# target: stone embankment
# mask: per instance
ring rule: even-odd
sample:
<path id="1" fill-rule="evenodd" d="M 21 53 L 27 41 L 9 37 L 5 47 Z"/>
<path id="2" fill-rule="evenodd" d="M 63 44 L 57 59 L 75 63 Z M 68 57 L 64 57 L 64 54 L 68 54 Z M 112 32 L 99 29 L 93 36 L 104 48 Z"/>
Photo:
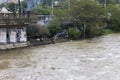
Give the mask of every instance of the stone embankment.
<path id="1" fill-rule="evenodd" d="M 0 46 L 0 50 L 5 50 L 12 49 L 25 47 L 29 46 L 29 42 L 23 42 L 25 43 L 21 43 L 9 44 L 1 44 Z"/>
<path id="2" fill-rule="evenodd" d="M 7 50 L 19 48 L 29 47 L 34 46 L 44 45 L 48 44 L 52 44 L 53 43 L 50 39 L 46 39 L 42 41 L 35 40 L 31 40 L 28 42 L 21 43 L 17 43 L 5 44 L 0 44 L 0 50 L 2 51 L 3 50 Z M 59 40 L 55 40 L 54 43 L 56 43 L 68 41 L 68 39 L 57 39 Z"/>

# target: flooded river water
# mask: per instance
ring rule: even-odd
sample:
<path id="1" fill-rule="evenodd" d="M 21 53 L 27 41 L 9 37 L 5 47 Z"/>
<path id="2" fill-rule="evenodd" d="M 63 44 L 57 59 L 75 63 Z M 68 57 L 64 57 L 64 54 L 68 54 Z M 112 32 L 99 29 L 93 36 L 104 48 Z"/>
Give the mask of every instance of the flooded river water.
<path id="1" fill-rule="evenodd" d="M 120 80 L 120 34 L 113 34 L 105 36 L 104 36 L 88 40 L 74 41 L 72 41 L 61 43 L 52 44 L 48 45 L 44 45 L 36 47 L 32 47 L 23 49 L 19 49 L 2 52 L 0 52 L 0 80 Z"/>

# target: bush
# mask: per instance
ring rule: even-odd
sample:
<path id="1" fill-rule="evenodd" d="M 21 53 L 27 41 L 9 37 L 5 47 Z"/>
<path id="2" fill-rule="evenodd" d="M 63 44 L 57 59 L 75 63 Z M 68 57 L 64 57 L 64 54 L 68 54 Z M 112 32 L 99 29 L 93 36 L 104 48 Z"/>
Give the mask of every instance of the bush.
<path id="1" fill-rule="evenodd" d="M 103 29 L 103 35 L 106 35 L 114 33 L 113 32 L 113 31 L 109 29 L 105 29 L 104 31 Z"/>
<path id="2" fill-rule="evenodd" d="M 120 21 L 116 20 L 112 20 L 108 27 L 109 29 L 115 32 L 120 32 Z"/>
<path id="3" fill-rule="evenodd" d="M 80 39 L 81 33 L 78 29 L 74 28 L 69 28 L 69 35 L 71 39 L 75 40 Z"/>
<path id="4" fill-rule="evenodd" d="M 93 24 L 89 25 L 86 29 L 86 37 L 89 38 L 90 38 L 102 35 L 103 29 L 104 28 L 101 28 L 98 24 L 94 25 L 96 24 Z"/>
<path id="5" fill-rule="evenodd" d="M 29 39 L 34 39 L 39 38 L 44 36 L 48 36 L 50 34 L 48 29 L 46 27 L 36 24 L 31 24 L 31 26 L 30 24 L 28 28 L 27 26 L 27 34 Z"/>
<path id="6" fill-rule="evenodd" d="M 48 26 L 48 28 L 51 34 L 54 35 L 58 32 L 62 30 L 61 23 L 58 19 L 54 19 Z"/>

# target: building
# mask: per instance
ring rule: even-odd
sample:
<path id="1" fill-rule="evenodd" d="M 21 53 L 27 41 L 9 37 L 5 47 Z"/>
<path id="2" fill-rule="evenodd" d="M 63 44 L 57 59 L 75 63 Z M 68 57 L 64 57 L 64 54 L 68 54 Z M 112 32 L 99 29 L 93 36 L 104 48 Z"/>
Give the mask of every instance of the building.
<path id="1" fill-rule="evenodd" d="M 27 36 L 26 31 L 29 24 L 29 23 L 33 23 L 37 22 L 37 17 L 34 16 L 36 15 L 31 14 L 32 17 L 28 18 L 24 17 L 26 16 L 22 14 L 16 14 L 16 18 L 15 15 L 15 14 L 11 12 L 10 13 L 7 9 L 3 8 L 0 13 L 0 50 L 7 49 L 15 48 L 19 47 L 23 47 L 28 46 Z"/>
<path id="2" fill-rule="evenodd" d="M 10 26 L 6 27 L 8 26 L 4 26 L 4 27 L 0 25 L 0 44 L 8 44 L 15 43 L 13 44 L 18 43 L 27 42 L 26 28 L 25 26 L 19 27 L 17 27 L 13 26 L 15 27 Z"/>

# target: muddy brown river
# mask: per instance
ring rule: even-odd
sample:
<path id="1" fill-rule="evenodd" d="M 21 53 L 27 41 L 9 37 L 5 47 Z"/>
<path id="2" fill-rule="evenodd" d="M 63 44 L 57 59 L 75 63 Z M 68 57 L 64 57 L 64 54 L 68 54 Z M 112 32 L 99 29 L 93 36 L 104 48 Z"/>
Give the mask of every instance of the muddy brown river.
<path id="1" fill-rule="evenodd" d="M 103 36 L 96 38 L 88 40 L 74 41 L 65 42 L 61 43 L 52 44 L 48 45 L 44 45 L 36 47 L 32 47 L 23 49 L 10 50 L 8 51 L 0 52 L 0 80 L 120 80 L 120 34 L 110 34 L 112 35 Z"/>

